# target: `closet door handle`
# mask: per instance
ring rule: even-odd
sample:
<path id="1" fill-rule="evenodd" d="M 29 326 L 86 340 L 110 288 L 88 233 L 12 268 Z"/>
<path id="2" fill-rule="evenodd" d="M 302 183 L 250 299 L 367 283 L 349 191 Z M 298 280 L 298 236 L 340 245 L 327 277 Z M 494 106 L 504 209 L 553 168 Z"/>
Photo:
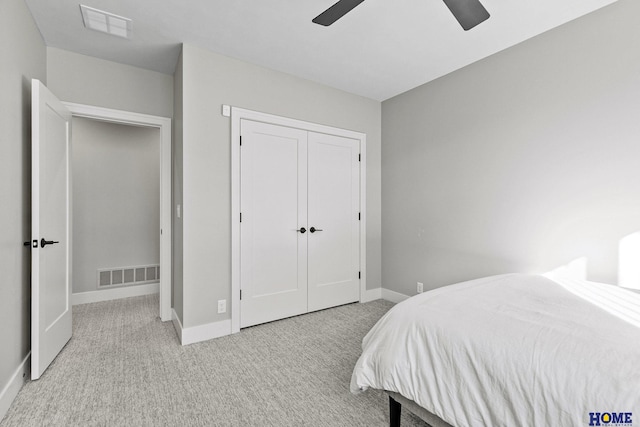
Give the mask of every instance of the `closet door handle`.
<path id="1" fill-rule="evenodd" d="M 42 238 L 40 242 L 40 245 L 43 249 L 46 245 L 50 245 L 60 243 L 57 241 L 48 241 L 43 238 Z"/>
<path id="2" fill-rule="evenodd" d="M 300 234 L 304 234 L 307 230 L 303 227 L 302 227 L 298 230 L 295 231 L 302 233 Z"/>
<path id="3" fill-rule="evenodd" d="M 316 229 L 316 228 L 312 226 L 309 231 L 312 233 L 315 233 L 317 231 L 319 232 L 324 230 L 320 229 Z"/>

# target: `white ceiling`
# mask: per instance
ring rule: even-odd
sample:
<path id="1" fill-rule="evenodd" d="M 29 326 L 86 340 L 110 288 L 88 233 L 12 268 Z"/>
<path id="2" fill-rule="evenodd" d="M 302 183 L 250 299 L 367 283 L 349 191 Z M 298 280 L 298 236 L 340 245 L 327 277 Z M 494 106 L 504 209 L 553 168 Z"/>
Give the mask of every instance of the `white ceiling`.
<path id="1" fill-rule="evenodd" d="M 188 43 L 215 52 L 328 85 L 345 91 L 381 101 L 420 85 L 616 1 L 610 0 L 481 0 L 492 17 L 470 31 L 464 32 L 441 0 L 367 0 L 329 28 L 313 24 L 311 20 L 336 0 L 81 0 L 82 4 L 133 19 L 133 38 L 128 40 L 85 29 L 83 25 L 78 0 L 26 0 L 47 45 L 173 75 L 181 43 Z"/>

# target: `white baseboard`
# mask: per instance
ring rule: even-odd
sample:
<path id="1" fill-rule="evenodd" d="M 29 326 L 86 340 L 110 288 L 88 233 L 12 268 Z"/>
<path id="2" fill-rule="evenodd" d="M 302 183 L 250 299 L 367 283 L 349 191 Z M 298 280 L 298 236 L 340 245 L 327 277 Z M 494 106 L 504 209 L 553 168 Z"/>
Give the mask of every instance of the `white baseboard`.
<path id="1" fill-rule="evenodd" d="M 403 301 L 409 298 L 407 295 L 383 288 L 377 288 L 373 289 L 367 290 L 361 300 L 361 303 L 364 303 L 380 299 L 383 299 L 394 303 L 398 303 Z"/>
<path id="2" fill-rule="evenodd" d="M 71 296 L 72 305 L 100 302 L 124 298 L 147 295 L 157 293 L 159 292 L 159 283 L 150 283 L 152 284 L 137 285 L 128 287 L 124 287 L 77 293 L 73 293 Z"/>
<path id="3" fill-rule="evenodd" d="M 172 317 L 172 322 L 176 331 L 179 340 L 182 344 L 182 333 L 183 327 L 182 329 L 182 324 L 177 314 L 173 308 L 171 309 Z"/>
<path id="4" fill-rule="evenodd" d="M 409 298 L 407 295 L 393 291 L 388 289 L 382 288 L 381 293 L 381 295 L 382 299 L 395 303 L 399 303 Z"/>
<path id="5" fill-rule="evenodd" d="M 183 346 L 217 338 L 231 334 L 231 319 L 185 328 L 178 317 L 176 312 L 172 308 L 172 315 L 174 327 Z"/>
<path id="6" fill-rule="evenodd" d="M 5 385 L 0 393 L 0 420 L 2 420 L 8 411 L 13 401 L 24 384 L 29 377 L 30 363 L 30 352 L 24 359 L 6 385 Z"/>
<path id="7" fill-rule="evenodd" d="M 377 289 L 372 289 L 366 290 L 360 301 L 362 303 L 370 302 L 376 300 L 381 299 L 382 295 L 382 289 L 380 288 L 375 288 Z"/>

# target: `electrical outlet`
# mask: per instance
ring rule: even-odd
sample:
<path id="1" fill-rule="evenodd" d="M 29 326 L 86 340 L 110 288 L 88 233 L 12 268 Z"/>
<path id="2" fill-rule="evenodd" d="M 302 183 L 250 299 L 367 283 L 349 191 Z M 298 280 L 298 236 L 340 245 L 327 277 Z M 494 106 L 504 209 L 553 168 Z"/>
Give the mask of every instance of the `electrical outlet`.
<path id="1" fill-rule="evenodd" d="M 226 300 L 218 300 L 218 314 L 225 313 L 226 311 Z"/>
<path id="2" fill-rule="evenodd" d="M 424 289 L 424 287 L 423 283 L 419 282 L 417 282 L 417 293 L 423 293 Z"/>

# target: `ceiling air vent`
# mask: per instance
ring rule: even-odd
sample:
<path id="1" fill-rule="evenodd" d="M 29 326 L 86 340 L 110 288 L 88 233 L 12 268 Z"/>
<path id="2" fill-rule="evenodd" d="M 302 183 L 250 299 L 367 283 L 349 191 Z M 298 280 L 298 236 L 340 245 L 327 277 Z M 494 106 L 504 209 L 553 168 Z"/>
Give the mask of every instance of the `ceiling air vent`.
<path id="1" fill-rule="evenodd" d="M 85 27 L 89 29 L 106 33 L 120 37 L 127 38 L 131 38 L 132 21 L 130 19 L 100 10 L 83 5 L 79 5 L 81 10 Z"/>

